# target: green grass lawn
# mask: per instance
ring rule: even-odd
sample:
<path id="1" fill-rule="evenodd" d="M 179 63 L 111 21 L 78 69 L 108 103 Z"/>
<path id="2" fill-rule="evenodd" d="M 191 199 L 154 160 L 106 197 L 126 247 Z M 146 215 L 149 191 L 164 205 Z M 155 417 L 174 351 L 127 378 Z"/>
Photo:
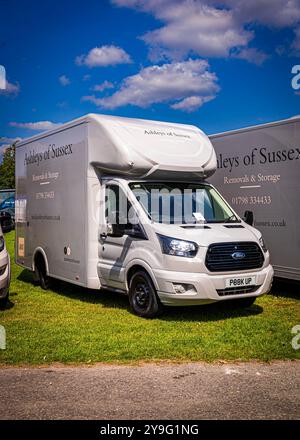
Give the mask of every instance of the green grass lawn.
<path id="1" fill-rule="evenodd" d="M 225 303 L 185 308 L 168 308 L 160 319 L 146 320 L 132 315 L 129 310 L 127 297 L 110 292 L 90 291 L 64 283 L 58 283 L 52 291 L 44 291 L 38 286 L 33 285 L 31 273 L 13 264 L 14 231 L 5 236 L 12 261 L 12 274 L 10 302 L 7 309 L 0 312 L 0 324 L 5 327 L 7 335 L 7 350 L 0 350 L 0 364 L 47 364 L 56 362 L 68 363 L 122 362 L 170 360 L 174 361 L 256 360 L 292 359 L 300 357 L 300 350 L 296 351 L 291 346 L 291 328 L 300 323 L 300 286 L 277 284 L 272 294 L 259 298 L 253 306 L 247 309 L 236 308 Z"/>

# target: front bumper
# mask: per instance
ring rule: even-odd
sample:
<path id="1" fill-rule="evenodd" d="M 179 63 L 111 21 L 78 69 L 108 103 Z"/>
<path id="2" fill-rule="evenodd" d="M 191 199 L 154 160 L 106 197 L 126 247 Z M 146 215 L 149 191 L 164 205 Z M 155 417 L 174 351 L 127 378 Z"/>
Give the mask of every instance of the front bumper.
<path id="1" fill-rule="evenodd" d="M 0 253 L 0 299 L 5 297 L 7 294 L 9 289 L 10 281 L 10 261 L 8 253 L 4 251 Z"/>
<path id="2" fill-rule="evenodd" d="M 267 293 L 271 288 L 274 271 L 271 264 L 262 269 L 250 272 L 250 271 L 239 273 L 234 272 L 218 275 L 196 273 L 178 272 L 159 270 L 155 270 L 154 273 L 158 286 L 158 295 L 161 301 L 164 305 L 179 306 L 205 304 L 220 301 L 236 299 L 243 297 L 256 297 Z M 225 289 L 225 280 L 230 278 L 246 277 L 256 276 L 256 285 L 259 286 L 254 292 L 222 296 L 218 294 L 217 290 L 221 290 Z M 191 290 L 186 293 L 174 293 L 174 283 L 182 284 L 181 283 L 193 285 L 195 290 Z"/>

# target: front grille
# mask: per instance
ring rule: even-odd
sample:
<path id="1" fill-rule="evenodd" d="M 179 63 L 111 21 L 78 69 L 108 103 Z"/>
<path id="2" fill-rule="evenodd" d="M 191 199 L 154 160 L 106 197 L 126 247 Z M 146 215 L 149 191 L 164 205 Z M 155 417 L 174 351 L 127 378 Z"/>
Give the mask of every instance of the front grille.
<path id="1" fill-rule="evenodd" d="M 255 286 L 242 287 L 238 287 L 222 289 L 217 289 L 217 292 L 219 296 L 239 295 L 255 292 L 260 286 L 255 285 Z"/>
<path id="2" fill-rule="evenodd" d="M 264 256 L 259 246 L 254 242 L 232 242 L 230 243 L 216 243 L 209 246 L 206 256 L 205 264 L 209 271 L 214 272 L 248 270 L 260 268 L 264 262 Z M 241 253 L 245 254 L 245 257 L 241 259 L 235 259 L 231 256 L 235 253 Z"/>

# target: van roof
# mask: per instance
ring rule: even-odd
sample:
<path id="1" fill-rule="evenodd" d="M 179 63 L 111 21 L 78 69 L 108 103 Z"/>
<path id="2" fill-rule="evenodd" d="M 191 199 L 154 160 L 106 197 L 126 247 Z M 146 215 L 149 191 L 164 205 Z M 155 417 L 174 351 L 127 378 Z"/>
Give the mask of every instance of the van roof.
<path id="1" fill-rule="evenodd" d="M 209 135 L 210 139 L 224 136 L 229 135 L 236 134 L 253 130 L 257 130 L 285 124 L 289 124 L 294 122 L 298 122 L 300 119 L 300 115 L 296 115 L 287 119 L 280 120 L 262 124 L 260 124 L 253 126 L 248 126 L 237 129 L 230 130 L 225 132 L 221 132 Z"/>
<path id="2" fill-rule="evenodd" d="M 216 168 L 216 156 L 212 145 L 208 137 L 197 126 L 167 122 L 110 116 L 99 114 L 89 114 L 43 133 L 17 143 L 17 148 L 45 139 L 50 136 L 79 125 L 88 124 L 87 139 L 88 156 L 90 164 L 105 173 L 111 173 L 162 178 L 175 178 L 179 176 L 183 177 L 183 173 L 189 178 L 204 178 L 212 174 Z"/>
<path id="3" fill-rule="evenodd" d="M 38 140 L 56 133 L 58 133 L 74 126 L 76 126 L 95 120 L 99 122 L 102 121 L 103 123 L 111 121 L 120 122 L 126 123 L 126 122 L 130 123 L 134 122 L 140 124 L 149 125 L 149 123 L 154 124 L 161 125 L 166 124 L 174 126 L 182 127 L 191 128 L 195 129 L 196 127 L 192 125 L 176 123 L 170 123 L 166 121 L 149 120 L 133 118 L 122 117 L 110 115 L 98 114 L 94 113 L 90 113 L 65 123 L 59 124 L 55 128 L 48 130 L 42 132 L 37 134 L 21 140 L 17 142 L 16 146 L 17 148 L 23 145 L 33 141 Z M 200 129 L 197 127 L 198 131 Z"/>

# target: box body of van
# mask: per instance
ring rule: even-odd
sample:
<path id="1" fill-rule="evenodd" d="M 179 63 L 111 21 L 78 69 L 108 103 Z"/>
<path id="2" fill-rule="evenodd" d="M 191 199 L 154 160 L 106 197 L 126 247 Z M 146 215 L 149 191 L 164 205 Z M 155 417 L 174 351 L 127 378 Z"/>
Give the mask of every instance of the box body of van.
<path id="1" fill-rule="evenodd" d="M 241 215 L 246 209 L 254 212 L 254 225 L 262 232 L 271 254 L 274 270 L 277 277 L 300 281 L 300 242 L 299 219 L 300 169 L 300 117 L 231 131 L 210 136 L 217 155 L 218 163 L 218 168 L 209 181 L 217 186 L 237 212 Z"/>
<path id="2" fill-rule="evenodd" d="M 252 300 L 270 289 L 273 273 L 268 254 L 259 231 L 245 223 L 206 180 L 216 170 L 216 156 L 208 137 L 195 126 L 122 118 L 100 115 L 88 115 L 49 132 L 18 143 L 16 151 L 16 263 L 36 272 L 44 288 L 51 277 L 93 289 L 105 288 L 128 293 L 133 311 L 142 316 L 154 316 L 162 305 L 185 305 L 200 304 L 231 299 Z M 149 301 L 155 303 L 149 313 Z"/>

